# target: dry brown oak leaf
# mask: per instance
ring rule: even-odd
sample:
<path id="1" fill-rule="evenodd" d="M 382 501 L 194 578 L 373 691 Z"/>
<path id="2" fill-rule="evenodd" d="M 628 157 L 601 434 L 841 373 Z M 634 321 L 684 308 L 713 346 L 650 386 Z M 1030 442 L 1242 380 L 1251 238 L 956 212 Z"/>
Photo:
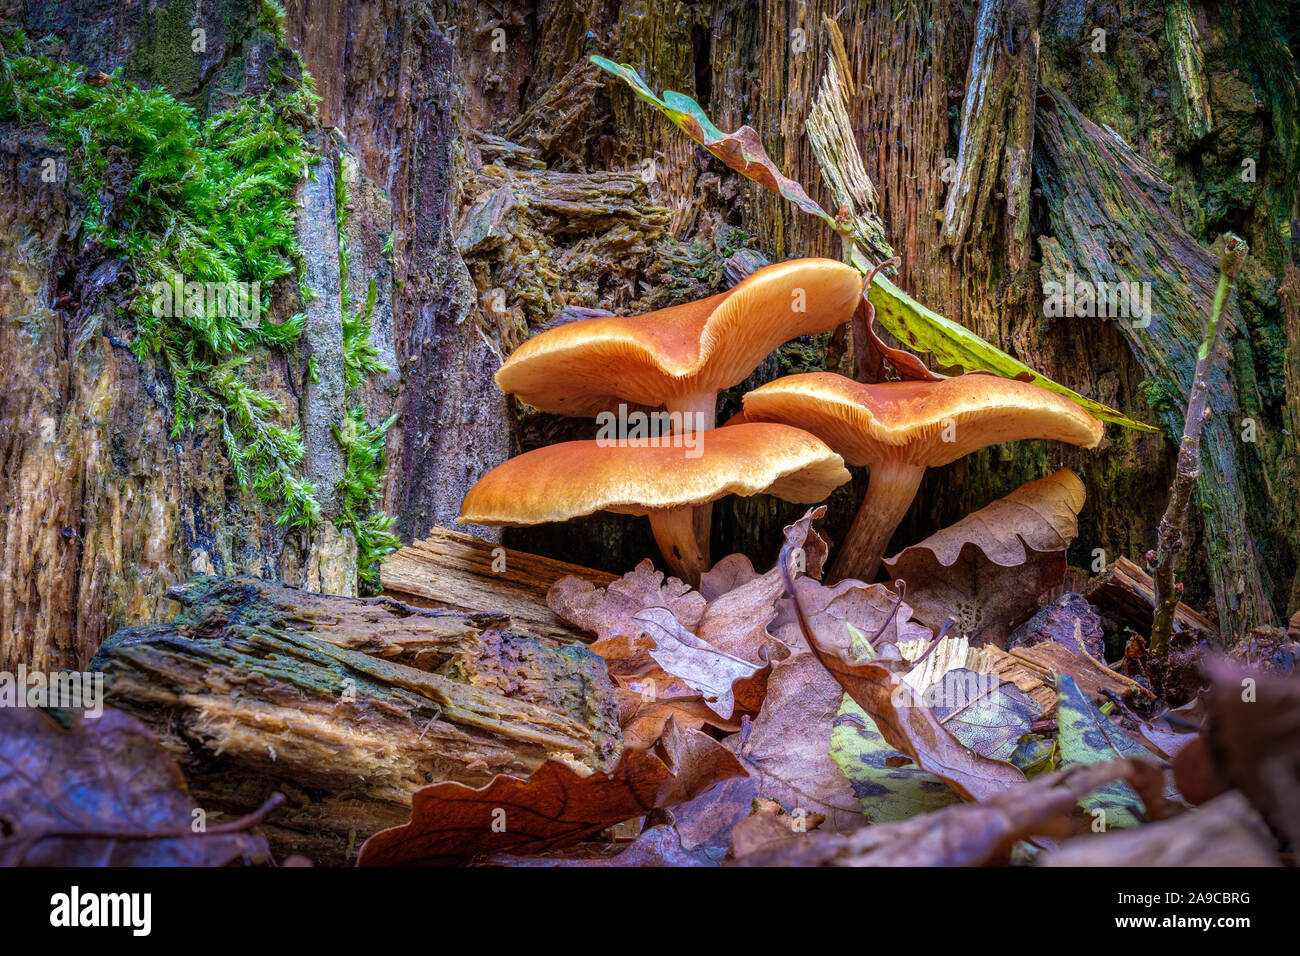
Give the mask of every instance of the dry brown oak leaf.
<path id="1" fill-rule="evenodd" d="M 1077 515 L 1085 500 L 1084 485 L 1070 469 L 1062 469 L 1047 477 L 1028 483 L 884 562 L 891 576 L 908 582 L 907 599 L 917 618 L 938 631 L 950 616 L 956 622 L 957 630 L 975 644 L 993 643 L 1003 647 L 1009 634 L 1039 609 L 1039 596 L 1065 579 L 1066 549 L 1077 533 Z"/>
<path id="2" fill-rule="evenodd" d="M 477 790 L 458 783 L 439 783 L 415 791 L 410 823 L 376 833 L 361 847 L 358 866 L 453 865 L 482 854 L 506 853 L 545 854 L 586 839 L 613 825 L 656 809 L 686 802 L 720 780 L 746 774 L 736 757 L 703 732 L 683 729 L 670 720 L 655 750 L 625 750 L 616 766 L 608 773 L 597 771 L 583 776 L 569 763 L 552 758 L 525 780 L 502 774 Z"/>
<path id="3" fill-rule="evenodd" d="M 1165 809 L 1162 795 L 1163 775 L 1158 767 L 1140 760 L 1127 759 L 1079 767 L 1039 777 L 976 804 L 960 804 L 898 822 L 864 826 L 848 834 L 816 831 L 786 835 L 766 821 L 752 817 L 738 824 L 733 832 L 734 864 L 745 866 L 973 866 L 1003 862 L 1012 844 L 1037 836 L 1060 838 L 1071 834 L 1078 799 L 1113 780 L 1123 779 L 1137 790 L 1149 808 Z M 762 807 L 759 812 L 779 812 L 772 807 Z"/>

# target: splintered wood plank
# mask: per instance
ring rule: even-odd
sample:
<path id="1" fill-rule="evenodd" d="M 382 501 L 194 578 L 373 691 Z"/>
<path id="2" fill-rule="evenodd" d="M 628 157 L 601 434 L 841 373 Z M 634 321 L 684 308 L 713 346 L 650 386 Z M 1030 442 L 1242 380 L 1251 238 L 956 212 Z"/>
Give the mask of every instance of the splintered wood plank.
<path id="1" fill-rule="evenodd" d="M 498 613 L 509 618 L 514 626 L 531 634 L 567 642 L 591 640 L 589 636 L 567 624 L 547 607 L 546 594 L 557 580 L 573 574 L 603 588 L 616 579 L 617 575 L 503 547 L 442 527 L 435 527 L 429 537 L 403 548 L 388 557 L 381 567 L 381 582 L 386 594 L 412 605 Z"/>
<path id="2" fill-rule="evenodd" d="M 978 671 L 995 674 L 1003 680 L 1011 683 L 1037 703 L 1044 717 L 1052 716 L 1056 708 L 1057 696 L 1052 675 L 1037 667 L 1031 667 L 994 645 L 985 645 L 978 648 L 972 648 L 969 666 Z"/>
<path id="3" fill-rule="evenodd" d="M 1151 576 L 1133 561 L 1121 556 L 1095 580 L 1086 592 L 1087 599 L 1099 608 L 1104 616 L 1145 636 L 1149 634 L 1153 622 L 1154 588 Z M 1173 620 L 1178 630 L 1199 632 L 1206 637 L 1217 637 L 1218 631 L 1212 622 L 1184 604 L 1178 603 Z"/>

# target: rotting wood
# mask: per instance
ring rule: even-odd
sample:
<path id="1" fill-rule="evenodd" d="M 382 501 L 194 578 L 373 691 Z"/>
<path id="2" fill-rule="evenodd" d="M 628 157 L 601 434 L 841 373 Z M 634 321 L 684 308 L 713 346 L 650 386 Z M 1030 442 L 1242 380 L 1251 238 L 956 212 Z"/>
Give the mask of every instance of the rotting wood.
<path id="1" fill-rule="evenodd" d="M 385 592 L 407 603 L 427 606 L 490 611 L 503 614 L 530 633 L 566 642 L 590 640 L 590 636 L 569 626 L 547 606 L 546 595 L 552 585 L 563 576 L 577 575 L 601 588 L 616 579 L 616 575 L 499 546 L 450 529 L 435 527 L 429 537 L 393 553 L 381 567 L 381 581 Z"/>
<path id="2" fill-rule="evenodd" d="M 960 262 L 962 246 L 972 230 L 994 230 L 999 212 L 1004 217 L 1009 269 L 1014 273 L 1027 264 L 1034 102 L 1037 74 L 1039 4 L 1002 0 L 984 0 L 977 16 L 955 168 L 956 176 L 944 206 L 942 242 L 953 249 L 953 263 Z M 992 198 L 996 189 L 1003 201 Z"/>
<path id="3" fill-rule="evenodd" d="M 186 609 L 170 623 L 122 629 L 103 645 L 93 665 L 105 674 L 106 702 L 143 720 L 180 765 L 198 804 L 212 815 L 245 813 L 279 789 L 288 800 L 266 827 L 276 854 L 301 853 L 318 863 L 347 863 L 366 835 L 407 820 L 412 792 L 430 782 L 449 780 L 480 786 L 498 773 L 527 775 L 554 753 L 595 769 L 607 766 L 622 750 L 614 693 L 602 660 L 580 646 L 560 646 L 499 615 L 415 608 L 388 598 L 363 600 L 316 595 L 257 580 L 208 577 L 172 589 Z"/>
<path id="4" fill-rule="evenodd" d="M 1152 626 L 1154 601 L 1154 586 L 1151 576 L 1129 558 L 1120 557 L 1091 583 L 1086 593 L 1088 600 L 1100 610 L 1104 619 L 1116 626 L 1127 627 L 1144 636 L 1148 635 Z M 1212 621 L 1180 602 L 1175 609 L 1174 622 L 1176 629 L 1196 631 L 1207 637 L 1217 636 L 1217 630 Z"/>

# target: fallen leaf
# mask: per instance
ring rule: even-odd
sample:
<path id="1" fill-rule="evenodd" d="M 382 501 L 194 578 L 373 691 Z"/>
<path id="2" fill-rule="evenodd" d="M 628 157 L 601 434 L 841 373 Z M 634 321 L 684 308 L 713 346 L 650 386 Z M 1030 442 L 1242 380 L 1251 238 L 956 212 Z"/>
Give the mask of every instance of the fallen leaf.
<path id="1" fill-rule="evenodd" d="M 1041 709 L 1034 701 L 1011 684 L 965 668 L 955 668 L 945 672 L 938 682 L 926 691 L 928 695 L 934 692 L 939 700 L 930 708 L 940 722 L 963 744 L 973 751 L 987 757 L 1009 762 L 1022 736 L 1028 733 L 1034 721 L 1041 716 Z"/>
<path id="2" fill-rule="evenodd" d="M 1300 846 L 1300 753 L 1300 678 L 1275 676 L 1263 670 L 1250 671 L 1233 662 L 1210 657 L 1203 664 L 1210 683 L 1205 700 L 1207 722 L 1205 735 L 1207 763 L 1227 787 L 1239 788 L 1270 824 L 1286 835 L 1294 846 Z M 1179 788 L 1184 791 L 1183 776 L 1179 775 Z"/>
<path id="3" fill-rule="evenodd" d="M 752 776 L 727 778 L 689 801 L 657 812 L 651 816 L 661 816 L 677 832 L 682 848 L 694 854 L 704 854 L 716 864 L 721 864 L 731 843 L 731 835 L 735 826 L 749 815 L 758 792 L 758 783 Z"/>
<path id="4" fill-rule="evenodd" d="M 1204 701 L 1199 697 L 1181 706 L 1138 725 L 1138 730 L 1147 743 L 1166 759 L 1172 759 L 1200 736 L 1192 726 L 1204 724 Z"/>
<path id="5" fill-rule="evenodd" d="M 742 554 L 734 553 L 723 558 L 702 574 L 699 590 L 706 602 L 711 602 L 761 576 L 754 568 L 749 558 Z"/>
<path id="6" fill-rule="evenodd" d="M 870 715 L 888 742 L 911 757 L 921 769 L 938 777 L 968 800 L 981 800 L 1024 781 L 1024 775 L 1008 763 L 981 756 L 961 743 L 923 702 L 906 689 L 899 676 L 880 663 L 855 663 L 844 657 L 845 648 L 816 641 L 816 654 L 858 705 Z"/>
<path id="7" fill-rule="evenodd" d="M 723 720 L 701 699 L 693 698 L 639 703 L 633 707 L 627 720 L 622 725 L 624 746 L 631 749 L 650 749 L 660 738 L 670 718 L 680 727 L 696 730 L 707 724 L 728 733 L 740 730 L 740 722 L 733 720 Z"/>
<path id="8" fill-rule="evenodd" d="M 644 831 L 630 844 L 623 847 L 602 847 L 603 852 L 596 854 L 589 850 L 579 853 L 566 854 L 564 850 L 555 855 L 533 857 L 499 853 L 490 855 L 481 861 L 481 865 L 530 868 L 537 867 L 686 867 L 715 866 L 716 862 L 707 853 L 686 851 L 682 846 L 677 832 L 670 826 L 657 826 Z"/>
<path id="9" fill-rule="evenodd" d="M 1061 673 L 1058 677 L 1058 744 L 1063 767 L 1103 763 L 1119 757 L 1144 758 L 1150 756 L 1149 751 L 1093 705 L 1091 701 L 1070 676 Z M 1102 813 L 1106 828 L 1134 826 L 1139 822 L 1138 815 L 1147 813 L 1136 793 L 1123 782 L 1114 782 L 1089 794 L 1080 802 L 1089 812 Z"/>
<path id="10" fill-rule="evenodd" d="M 777 605 L 786 589 L 779 565 L 760 575 L 746 575 L 745 566 L 750 563 L 744 558 L 744 565 L 734 562 L 726 572 L 708 581 L 709 590 L 713 591 L 729 580 L 736 583 L 734 587 L 710 599 L 696 632 L 700 638 L 717 649 L 755 663 L 768 663 L 785 657 L 789 650 L 768 631 L 777 613 Z M 825 515 L 825 506 L 811 509 L 800 519 L 784 529 L 785 546 L 797 550 L 802 571 L 812 578 L 820 578 L 828 550 L 826 543 L 811 527 L 811 522 Z"/>
<path id="11" fill-rule="evenodd" d="M 860 633 L 882 646 L 906 644 L 916 641 L 929 641 L 933 636 L 929 629 L 911 619 L 912 608 L 887 586 L 848 579 L 829 587 L 802 577 L 795 580 L 800 602 L 809 625 L 815 633 L 849 633 L 846 626 L 851 625 Z M 778 612 L 772 626 L 777 639 L 794 649 L 809 649 L 791 596 L 778 603 Z"/>
<path id="12" fill-rule="evenodd" d="M 817 594 L 818 585 L 805 579 L 787 578 L 793 600 L 792 604 L 811 651 L 864 711 L 870 715 L 887 741 L 908 756 L 922 769 L 939 777 L 968 799 L 981 799 L 1024 781 L 1024 775 L 1011 764 L 981 756 L 963 746 L 895 672 L 879 660 L 860 660 L 853 652 L 854 636 L 845 627 L 812 629 L 802 598 L 805 593 Z"/>
<path id="13" fill-rule="evenodd" d="M 743 866 L 972 866 L 1004 862 L 1011 847 L 1022 840 L 1038 837 L 1062 838 L 1072 833 L 1072 812 L 1080 797 L 1120 778 L 1158 803 L 1162 776 L 1159 769 L 1146 762 L 1128 759 L 1049 774 L 992 795 L 980 803 L 960 804 L 899 822 L 866 826 L 848 833 L 813 831 L 802 834 L 783 834 L 765 826 L 760 833 L 769 834 L 766 840 L 756 839 L 755 831 L 763 824 L 751 824 L 752 817 L 736 826 L 733 846 L 742 849 L 731 863 Z"/>
<path id="14" fill-rule="evenodd" d="M 648 654 L 668 673 L 684 681 L 701 694 L 705 703 L 724 720 L 732 717 L 735 707 L 733 685 L 754 678 L 758 672 L 766 669 L 766 665 L 754 664 L 718 650 L 682 627 L 666 608 L 651 608 L 637 614 L 633 619 L 655 642 Z"/>
<path id="15" fill-rule="evenodd" d="M 1077 514 L 1084 501 L 1083 484 L 1070 469 L 1062 469 L 1051 476 L 1031 482 L 883 562 L 891 575 L 908 582 L 908 599 L 917 618 L 937 630 L 952 618 L 959 633 L 978 643 L 1003 644 L 1009 634 L 1039 608 L 1039 596 L 1062 582 L 1067 564 L 1064 551 L 1077 532 Z"/>
<path id="16" fill-rule="evenodd" d="M 1266 824 L 1238 791 L 1231 791 L 1199 808 L 1171 819 L 1129 830 L 1077 837 L 1063 843 L 1037 861 L 1038 865 L 1053 867 L 1213 867 L 1278 866 L 1275 842 Z"/>
<path id="17" fill-rule="evenodd" d="M 654 809 L 687 801 L 721 779 L 746 773 L 733 755 L 705 733 L 682 729 L 670 722 L 654 751 L 625 750 L 614 770 L 581 775 L 567 762 L 551 758 L 526 780 L 502 774 L 477 790 L 458 783 L 438 783 L 414 792 L 410 823 L 378 832 L 362 844 L 358 866 L 445 865 L 460 863 L 480 854 L 526 851 L 527 855 L 543 854 L 583 840 L 611 826 Z"/>
<path id="18" fill-rule="evenodd" d="M 624 636 L 636 631 L 631 619 L 640 611 L 653 607 L 667 608 L 684 628 L 693 629 L 698 625 L 705 606 L 705 598 L 675 577 L 664 578 L 649 559 L 645 559 L 633 570 L 604 588 L 598 588 L 579 577 L 570 575 L 555 582 L 547 594 L 547 605 L 562 619 L 602 639 Z"/>
<path id="19" fill-rule="evenodd" d="M 756 784 L 756 796 L 778 801 L 789 809 L 824 815 L 831 829 L 844 829 L 862 824 L 861 809 L 847 779 L 839 772 L 828 751 L 831 733 L 844 691 L 836 681 L 810 653 L 799 653 L 774 666 L 768 681 L 767 697 L 747 734 L 743 732 L 723 742 L 737 754 Z"/>
<path id="20" fill-rule="evenodd" d="M 753 812 L 733 829 L 729 858 L 745 857 L 775 843 L 782 844 L 796 834 L 802 834 L 819 826 L 822 821 L 815 815 L 808 814 L 801 810 L 790 813 L 780 802 L 764 799 L 756 799 L 753 803 Z"/>
<path id="21" fill-rule="evenodd" d="M 848 780 L 866 818 L 872 823 L 895 822 L 961 802 L 961 798 L 939 778 L 920 769 L 909 757 L 887 743 L 871 718 L 846 694 L 842 694 L 841 706 L 833 725 L 830 743 L 830 756 Z"/>
<path id="22" fill-rule="evenodd" d="M 620 723 L 630 744 L 649 745 L 653 733 L 674 712 L 683 726 L 698 727 L 704 723 L 733 732 L 736 709 L 756 714 L 764 698 L 769 664 L 788 656 L 790 649 L 766 630 L 785 588 L 779 567 L 760 575 L 743 555 L 730 555 L 703 576 L 699 594 L 675 579 L 664 580 L 648 561 L 602 590 L 575 577 L 564 578 L 551 588 L 547 603 L 565 620 L 598 635 L 590 650 L 605 658 L 611 677 L 628 692 L 620 695 Z M 826 544 L 811 528 L 812 521 L 824 515 L 825 507 L 816 507 L 785 529 L 785 545 L 797 550 L 807 571 L 818 575 L 828 552 Z M 709 706 L 714 715 L 703 717 L 699 705 Z"/>
<path id="23" fill-rule="evenodd" d="M 270 852 L 264 837 L 252 829 L 281 802 L 276 798 L 250 817 L 224 823 L 213 821 L 204 832 L 194 832 L 195 808 L 179 768 L 143 724 L 117 710 L 107 709 L 96 719 L 78 714 L 67 730 L 41 709 L 0 707 L 0 866 L 221 866 L 240 860 L 254 864 L 270 863 Z"/>

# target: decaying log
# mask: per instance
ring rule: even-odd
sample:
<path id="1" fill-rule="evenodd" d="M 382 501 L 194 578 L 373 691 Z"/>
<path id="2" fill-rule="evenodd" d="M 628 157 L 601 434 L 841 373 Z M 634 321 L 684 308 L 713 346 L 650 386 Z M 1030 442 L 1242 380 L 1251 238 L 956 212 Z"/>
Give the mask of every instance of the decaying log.
<path id="1" fill-rule="evenodd" d="M 1219 277 L 1218 262 L 1181 224 L 1170 202 L 1174 186 L 1112 130 L 1088 120 L 1062 93 L 1049 90 L 1036 114 L 1037 166 L 1054 238 L 1041 241 L 1044 276 L 1051 276 L 1072 298 L 1083 281 L 1085 311 L 1113 319 L 1162 398 L 1160 418 L 1171 435 L 1181 436 L 1205 317 L 1210 314 Z M 1272 624 L 1274 616 L 1260 571 L 1264 565 L 1248 525 L 1249 508 L 1241 438 L 1242 405 L 1234 384 L 1230 341 L 1247 329 L 1238 302 L 1225 306 L 1223 333 L 1208 373 L 1210 417 L 1205 421 L 1200 450 L 1203 478 L 1195 486 L 1195 498 L 1204 517 L 1208 562 L 1221 628 L 1226 636 L 1241 636 L 1258 624 Z M 1092 310 L 1086 307 L 1086 293 L 1116 292 L 1124 282 L 1141 282 L 1141 308 L 1118 309 L 1115 302 L 1095 299 Z"/>
<path id="2" fill-rule="evenodd" d="M 1104 618 L 1114 625 L 1128 627 L 1144 636 L 1149 635 L 1153 620 L 1154 585 L 1151 576 L 1134 562 L 1121 556 L 1094 580 L 1086 594 L 1088 600 L 1100 609 Z M 1180 602 L 1175 608 L 1174 625 L 1177 631 L 1195 631 L 1206 637 L 1217 637 L 1218 632 L 1212 621 Z"/>
<path id="3" fill-rule="evenodd" d="M 210 814 L 236 815 L 259 805 L 278 789 L 288 800 L 267 827 L 276 854 L 302 853 L 318 863 L 347 863 L 367 835 L 407 820 L 412 792 L 429 782 L 452 780 L 480 786 L 497 773 L 528 774 L 554 753 L 596 769 L 617 758 L 621 745 L 613 693 L 603 661 L 583 648 L 527 632 L 501 613 L 414 608 L 387 597 L 365 600 L 317 595 L 254 579 L 205 577 L 172 589 L 186 609 L 170 623 L 122 629 L 103 645 L 93 665 L 106 674 L 106 702 L 143 720 L 180 764 L 196 801 Z"/>
<path id="4" fill-rule="evenodd" d="M 403 548 L 388 557 L 381 568 L 381 582 L 386 593 L 412 605 L 472 610 L 481 609 L 500 612 L 530 633 L 566 641 L 589 641 L 591 636 L 573 628 L 553 613 L 546 603 L 546 595 L 552 585 L 561 578 L 574 573 L 602 588 L 615 579 L 615 575 L 495 545 L 465 534 L 436 526 L 428 538 Z"/>

